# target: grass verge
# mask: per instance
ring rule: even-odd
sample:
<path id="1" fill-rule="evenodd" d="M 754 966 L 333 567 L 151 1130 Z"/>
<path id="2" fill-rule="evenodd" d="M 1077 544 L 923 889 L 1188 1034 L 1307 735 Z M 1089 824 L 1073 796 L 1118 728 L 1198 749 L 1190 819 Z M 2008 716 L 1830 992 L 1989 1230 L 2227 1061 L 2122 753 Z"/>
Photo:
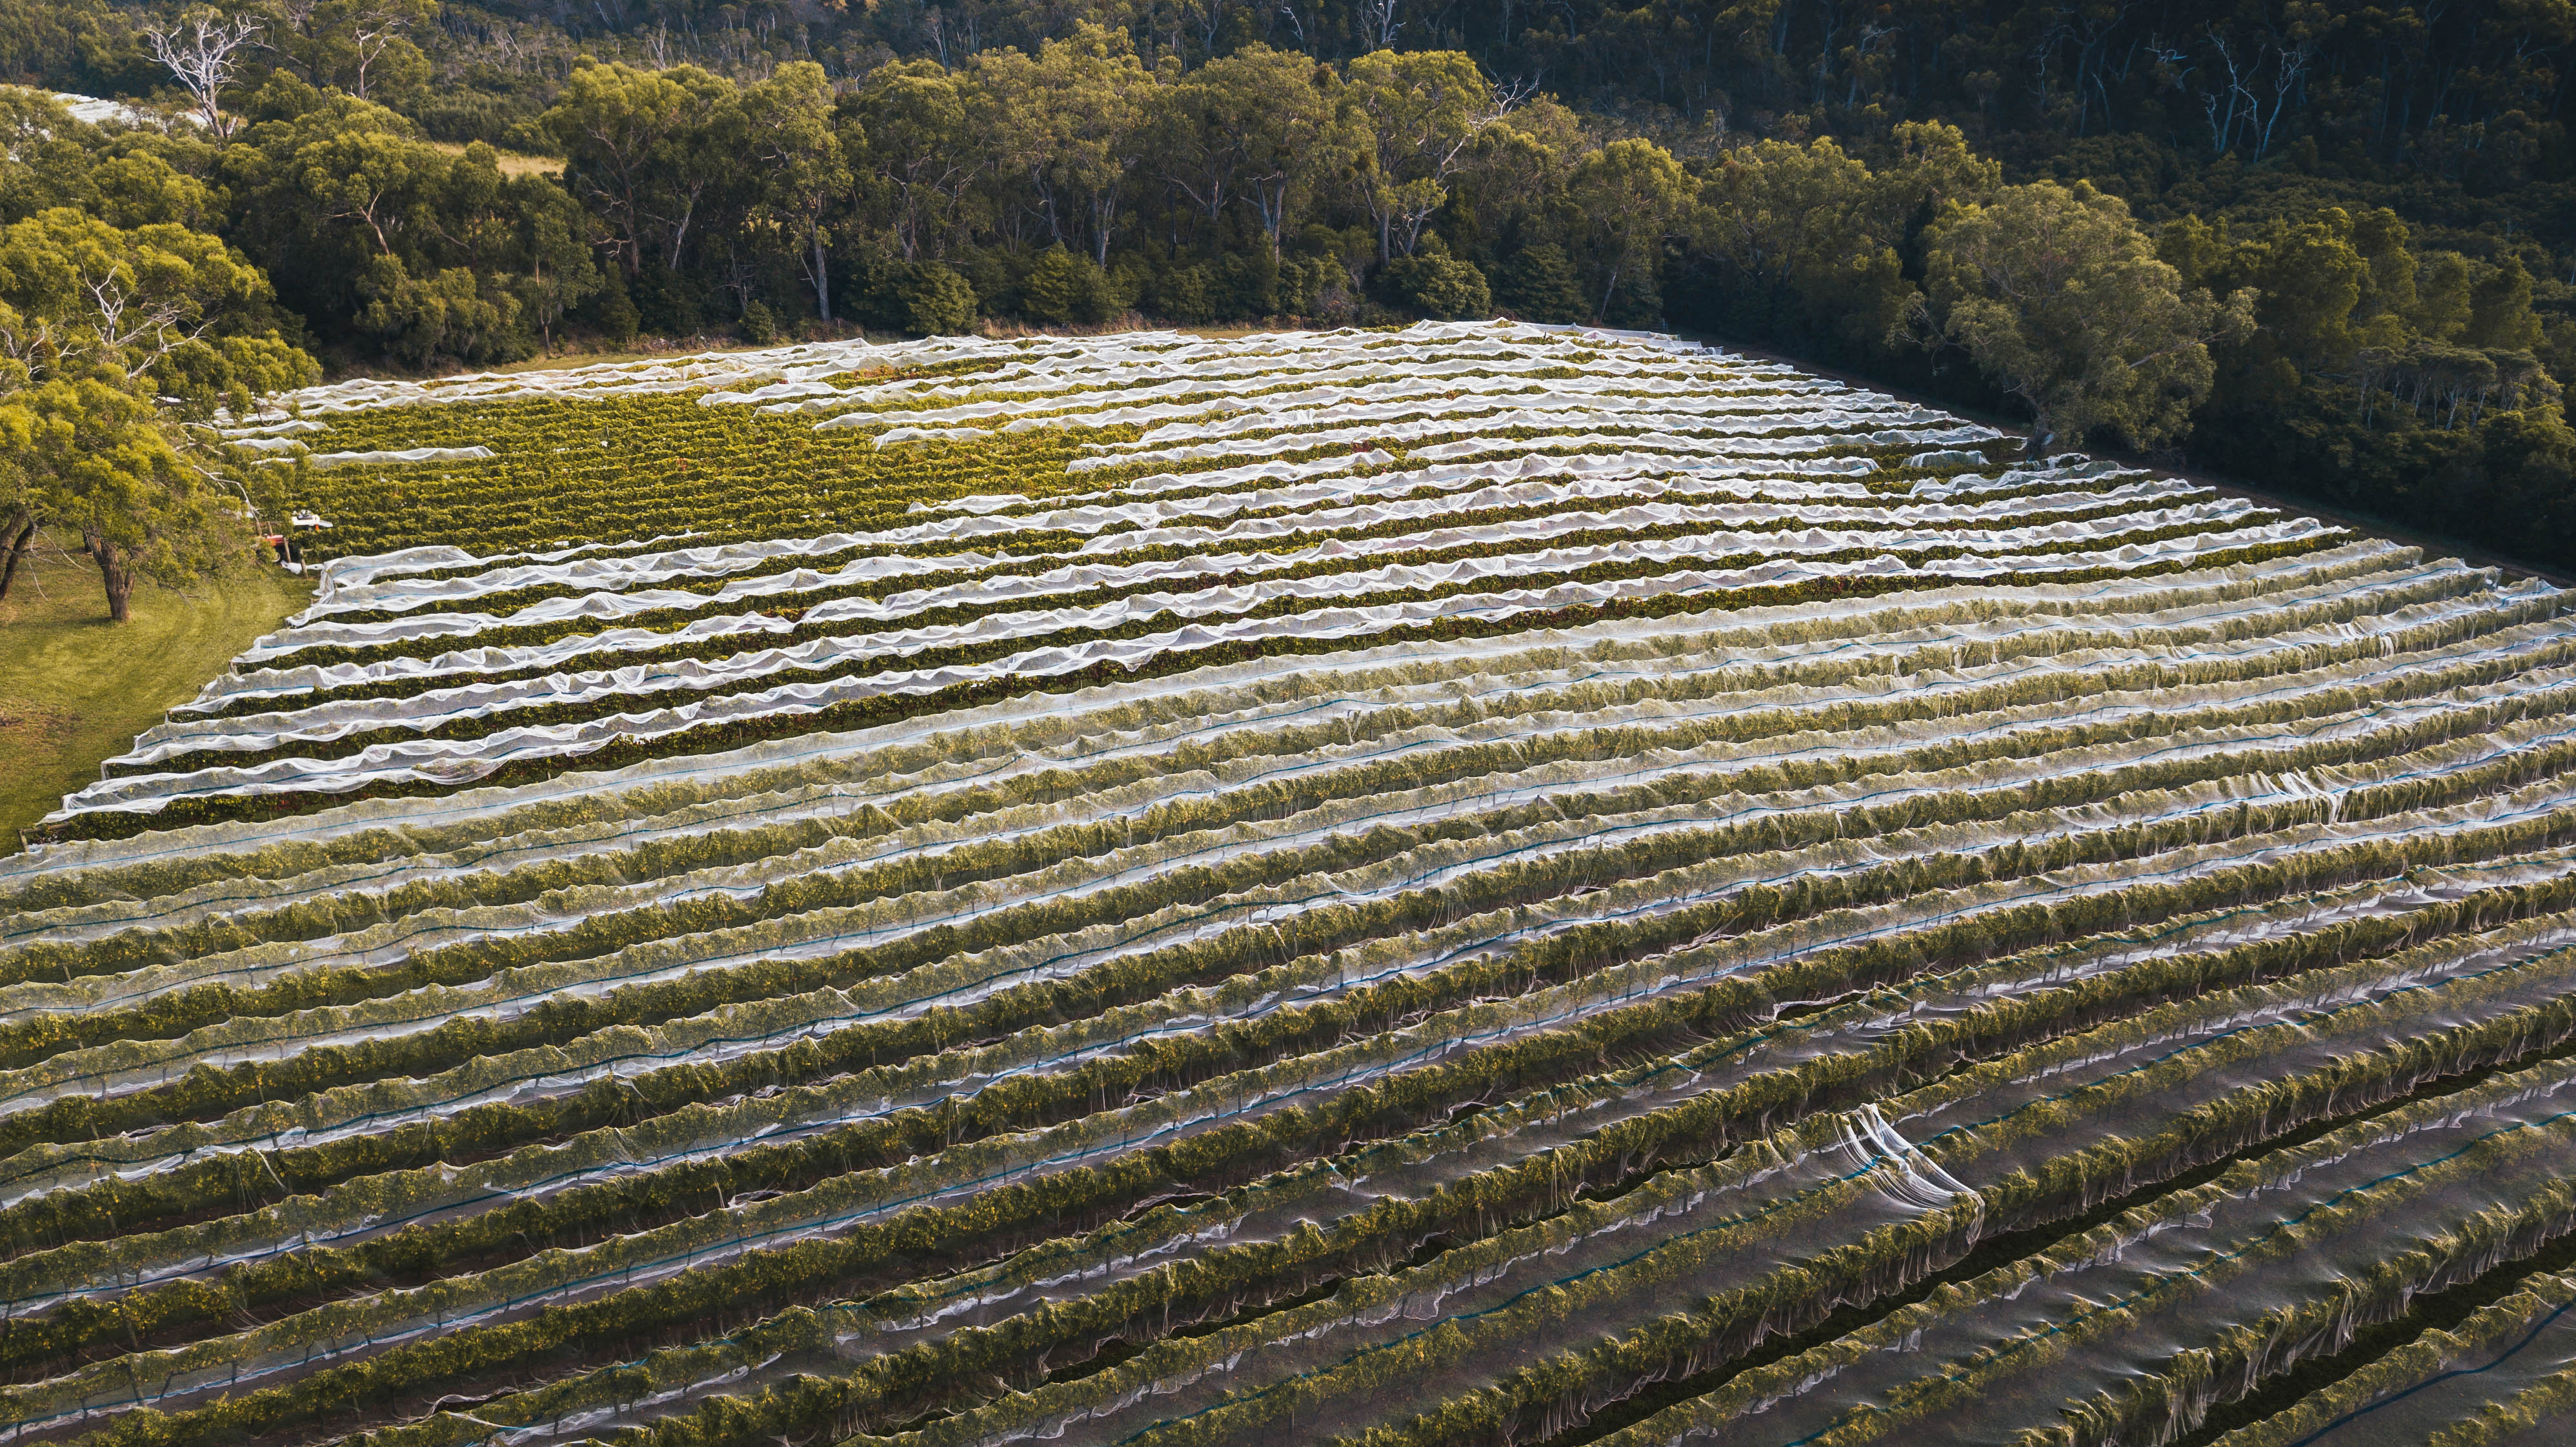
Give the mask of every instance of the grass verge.
<path id="1" fill-rule="evenodd" d="M 46 550 L 28 560 L 0 611 L 0 802 L 0 856 L 18 851 L 18 830 L 59 806 L 62 796 L 98 778 L 98 766 L 225 668 L 233 657 L 311 599 L 314 584 L 268 567 L 198 584 L 185 593 L 137 584 L 127 625 L 109 623 L 97 573 L 83 560 Z"/>

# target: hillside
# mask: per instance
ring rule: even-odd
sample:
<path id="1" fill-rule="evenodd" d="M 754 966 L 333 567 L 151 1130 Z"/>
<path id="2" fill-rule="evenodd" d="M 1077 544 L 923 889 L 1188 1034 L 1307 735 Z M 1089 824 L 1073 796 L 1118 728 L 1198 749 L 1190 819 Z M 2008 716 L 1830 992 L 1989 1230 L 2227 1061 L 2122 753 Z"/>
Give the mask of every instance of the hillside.
<path id="1" fill-rule="evenodd" d="M 113 760 L 0 869 L 0 1208 L 11 1423 L 89 1447 L 854 1444 L 2081 1441 L 2542 1441 L 2567 1429 L 2576 1017 L 2576 653 L 2563 592 L 2077 454 L 2023 461 L 2018 440 L 1917 404 L 1656 334 L 1463 322 L 1397 330 L 830 343 L 567 371 L 313 388 L 229 431 L 334 525 L 313 603 Z"/>

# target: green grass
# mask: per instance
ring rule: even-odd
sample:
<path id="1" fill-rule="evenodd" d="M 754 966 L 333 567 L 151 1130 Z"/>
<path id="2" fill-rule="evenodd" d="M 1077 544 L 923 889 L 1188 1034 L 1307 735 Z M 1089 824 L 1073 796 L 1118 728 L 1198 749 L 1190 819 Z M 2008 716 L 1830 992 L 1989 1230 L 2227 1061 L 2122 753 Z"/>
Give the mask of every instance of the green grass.
<path id="1" fill-rule="evenodd" d="M 123 751 L 170 706 L 190 698 L 259 635 L 271 631 L 312 597 L 313 584 L 265 566 L 236 578 L 199 583 L 185 593 L 138 584 L 128 624 L 110 624 L 97 574 L 85 561 L 54 555 L 30 559 L 0 610 L 0 760 L 0 854 L 17 852 L 18 830 L 58 807 L 62 796 L 97 779 L 99 762 Z"/>

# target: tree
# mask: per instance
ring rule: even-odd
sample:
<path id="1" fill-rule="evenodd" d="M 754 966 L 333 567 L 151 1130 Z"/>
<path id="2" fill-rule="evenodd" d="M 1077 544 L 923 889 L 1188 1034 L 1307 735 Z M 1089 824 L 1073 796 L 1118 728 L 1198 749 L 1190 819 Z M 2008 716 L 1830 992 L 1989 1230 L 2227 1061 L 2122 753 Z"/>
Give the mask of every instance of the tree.
<path id="1" fill-rule="evenodd" d="M 152 224 L 175 224 L 198 230 L 212 230 L 219 222 L 216 199 L 202 179 L 178 171 L 165 159 L 147 151 L 105 158 L 89 169 L 87 209 L 115 226 L 129 229 Z"/>
<path id="2" fill-rule="evenodd" d="M 565 186 L 598 209 L 613 229 L 629 278 L 638 277 L 647 258 L 676 269 L 688 235 L 708 194 L 736 173 L 740 152 L 738 95 L 730 82 L 689 65 L 656 72 L 612 64 L 577 64 L 555 103 L 535 124 L 566 153 Z"/>
<path id="3" fill-rule="evenodd" d="M 226 404 L 245 412 L 256 396 L 318 377 L 313 360 L 269 333 L 247 329 L 265 316 L 266 278 L 216 238 L 165 224 L 124 231 L 69 208 L 58 208 L 0 230 L 0 428 L 13 558 L 31 537 L 30 523 L 49 523 L 73 532 L 99 570 L 111 620 L 124 622 L 138 577 L 180 583 L 240 553 L 241 526 L 176 422 Z"/>
<path id="4" fill-rule="evenodd" d="M 2186 291 L 2176 270 L 2161 260 L 2122 202 L 2078 181 L 2072 189 L 2050 181 L 2005 188 L 1989 203 L 1959 206 L 1930 228 L 1925 317 L 1938 341 L 1964 349 L 1982 371 L 2031 409 L 2030 454 L 2036 461 L 2060 438 L 2072 445 L 2097 428 L 2109 428 L 2135 447 L 2153 447 L 2178 436 L 2209 389 L 2212 373 L 2208 342 L 2243 337 L 2253 326 L 2254 295 L 2238 290 L 2223 305 L 2204 290 Z"/>
<path id="5" fill-rule="evenodd" d="M 103 139 L 96 128 L 78 121 L 50 94 L 17 86 L 0 86 L 0 221 L 19 219 L 50 207 L 83 204 L 89 199 L 96 153 Z"/>
<path id="6" fill-rule="evenodd" d="M 210 134 L 229 139 L 237 123 L 220 108 L 220 94 L 242 70 L 249 49 L 263 31 L 260 23 L 248 16 L 226 16 L 209 9 L 197 9 L 167 23 L 145 24 L 139 30 L 147 53 L 167 69 L 195 103 L 197 117 Z"/>
<path id="7" fill-rule="evenodd" d="M 1276 261 L 1292 208 L 1333 165 L 1338 144 L 1330 73 L 1300 53 L 1278 51 L 1256 43 L 1209 62 L 1171 86 L 1162 99 L 1153 148 L 1166 181 L 1217 229 L 1230 202 L 1250 208 Z"/>
<path id="8" fill-rule="evenodd" d="M 1006 167 L 1027 178 L 1053 243 L 1070 245 L 1067 210 L 1080 206 L 1095 264 L 1105 265 L 1130 172 L 1141 163 L 1153 76 L 1143 68 L 1126 33 L 1085 21 L 1069 39 L 1046 42 L 1034 58 L 1008 48 L 977 55 L 972 72 L 982 98 L 989 135 Z"/>
<path id="9" fill-rule="evenodd" d="M 1425 221 L 1447 200 L 1449 180 L 1464 163 L 1468 145 L 1503 111 L 1474 61 L 1462 52 L 1375 52 L 1350 61 L 1345 95 L 1359 154 L 1354 179 L 1359 199 L 1378 231 L 1380 262 L 1415 250 Z"/>
<path id="10" fill-rule="evenodd" d="M 1576 244 L 1585 220 L 1568 204 L 1566 183 L 1576 162 L 1595 146 L 1580 117 L 1551 97 L 1539 96 L 1516 107 L 1480 130 L 1451 186 L 1452 198 L 1443 225 L 1452 244 L 1519 246 L 1557 244 L 1561 248 Z M 1567 321 L 1590 315 L 1589 308 L 1579 308 Z"/>
<path id="11" fill-rule="evenodd" d="M 2471 271 L 2468 259 L 2455 251 L 2436 251 L 2421 256 L 2416 276 L 2416 303 L 2411 316 L 2417 331 L 2431 341 L 2453 341 L 2465 334 L 2473 311 Z"/>
<path id="12" fill-rule="evenodd" d="M 1972 153 L 1962 132 L 1944 124 L 1905 122 L 1891 128 L 1891 152 L 1875 170 L 1829 138 L 1803 144 L 1774 139 L 1721 151 L 1707 172 L 1696 215 L 1701 254 L 1696 297 L 1685 302 L 1703 325 L 1714 324 L 1858 357 L 1882 352 L 1898 340 L 1919 299 L 1921 239 L 1926 227 L 1950 205 L 1985 195 L 2001 180 L 1997 164 Z"/>
<path id="13" fill-rule="evenodd" d="M 1975 155 L 1959 128 L 1936 122 L 1899 122 L 1890 133 L 1896 154 L 1873 174 L 1864 203 L 1872 236 L 1885 244 L 1893 244 L 1908 231 L 1930 223 L 1947 206 L 1984 197 L 2002 183 L 2001 165 L 1995 160 Z"/>
<path id="14" fill-rule="evenodd" d="M 281 74 L 271 76 L 254 99 L 254 110 L 267 115 L 221 153 L 219 174 L 236 202 L 230 236 L 284 280 L 288 295 L 306 315 L 341 320 L 356 307 L 356 281 L 368 274 L 376 258 L 400 254 L 413 258 L 429 237 L 418 230 L 428 202 L 443 180 L 449 158 L 416 139 L 409 122 L 383 107 L 338 93 L 324 94 Z"/>
<path id="15" fill-rule="evenodd" d="M 539 177 L 514 178 L 513 185 L 523 188 L 523 200 L 511 208 L 519 228 L 518 244 L 528 268 L 517 284 L 523 314 L 538 328 L 547 352 L 554 349 L 554 330 L 569 309 L 600 290 L 605 280 L 586 237 L 587 220 L 572 199 L 558 187 Z"/>
<path id="16" fill-rule="evenodd" d="M 833 316 L 825 216 L 836 200 L 847 193 L 853 181 L 844 157 L 843 142 L 832 126 L 833 94 L 822 67 L 812 62 L 791 62 L 742 94 L 743 131 L 751 145 L 750 157 L 761 168 L 764 205 L 800 234 L 800 262 L 815 293 L 818 316 L 828 322 Z M 852 139 L 864 145 L 864 133 L 851 122 Z"/>
<path id="17" fill-rule="evenodd" d="M 2484 267 L 2471 289 L 2471 306 L 2464 339 L 2469 345 L 2492 350 L 2528 350 L 2539 342 L 2543 329 L 2533 310 L 2534 291 L 2532 279 L 2519 258 L 2507 255 L 2501 264 Z"/>
<path id="18" fill-rule="evenodd" d="M 128 622 L 133 586 L 143 576 L 174 585 L 194 579 L 241 551 L 245 533 L 221 497 L 189 470 L 148 402 L 109 366 L 85 376 L 61 377 L 34 388 L 28 398 L 41 421 L 35 453 L 44 461 L 52 485 L 48 511 L 55 522 L 79 537 L 82 551 L 99 569 L 110 621 Z"/>
<path id="19" fill-rule="evenodd" d="M 2371 265 L 2356 247 L 2351 216 L 2339 209 L 2329 209 L 2298 225 L 2279 217 L 2250 235 L 2234 236 L 2186 217 L 2164 227 L 2158 239 L 2157 256 L 2175 266 L 2184 286 L 2248 291 L 2259 299 L 2253 313 L 2257 328 L 2238 345 L 2222 349 L 2217 358 L 2229 405 L 2277 409 L 2294 404 L 2304 371 L 2351 373 L 2372 329 L 2355 325 L 2363 296 L 2373 285 Z M 2401 323 L 2378 339 L 2380 345 L 2406 346 Z"/>
<path id="20" fill-rule="evenodd" d="M 1052 246 L 1040 254 L 1021 283 L 1021 311 L 1029 320 L 1044 324 L 1080 323 L 1096 324 L 1108 321 L 1121 306 L 1110 277 L 1087 255 Z"/>
<path id="21" fill-rule="evenodd" d="M 1592 312 L 1565 250 L 1552 243 L 1542 243 L 1516 251 L 1501 267 L 1495 279 L 1495 299 L 1524 320 L 1543 323 L 1569 323 L 1581 321 Z"/>
<path id="22" fill-rule="evenodd" d="M 1568 198 L 1577 212 L 1587 218 L 1596 254 L 1608 272 L 1598 301 L 1592 309 L 1596 317 L 1606 315 L 1623 279 L 1651 281 L 1667 235 L 1677 230 L 1695 205 L 1689 178 L 1671 155 L 1649 140 L 1627 139 L 1613 142 L 1578 161 L 1568 182 Z"/>
<path id="23" fill-rule="evenodd" d="M 429 72 L 429 61 L 407 35 L 414 26 L 430 26 L 439 14 L 435 0 L 282 0 L 270 7 L 277 51 L 315 87 L 336 86 L 359 98 L 407 91 L 417 87 Z"/>
<path id="24" fill-rule="evenodd" d="M 1491 315 L 1491 294 L 1484 274 L 1470 262 L 1452 257 L 1437 235 L 1426 236 L 1413 254 L 1396 258 L 1381 267 L 1376 285 L 1387 300 L 1436 320 L 1460 320 Z"/>
<path id="25" fill-rule="evenodd" d="M 860 174 L 878 195 L 897 250 L 905 263 L 920 260 L 924 251 L 940 256 L 978 169 L 978 149 L 969 143 L 965 93 L 959 81 L 935 61 L 921 60 L 881 66 L 873 72 L 841 119 L 839 137 L 846 155 L 861 159 Z"/>
<path id="26" fill-rule="evenodd" d="M 359 329 L 382 339 L 387 351 L 409 366 L 421 367 L 442 354 L 473 363 L 513 361 L 527 351 L 519 327 L 521 298 L 497 277 L 465 267 L 444 268 L 424 276 L 413 276 L 398 256 L 377 257 L 357 287 L 365 302 L 355 319 Z"/>
<path id="27" fill-rule="evenodd" d="M 1765 141 L 1727 153 L 1703 189 L 1705 235 L 1709 249 L 1755 305 L 1758 330 L 1778 332 L 1798 280 L 1838 266 L 1859 249 L 1870 178 L 1867 167 L 1828 138 L 1803 146 L 1781 141 Z"/>
<path id="28" fill-rule="evenodd" d="M 276 275 L 286 299 L 320 332 L 362 340 L 414 367 L 449 358 L 480 365 L 528 355 L 551 336 L 564 311 L 601 284 L 590 244 L 592 225 L 572 196 L 547 175 L 505 175 L 498 153 L 479 141 L 452 155 L 421 139 L 409 121 L 384 107 L 336 92 L 317 92 L 281 72 L 265 82 L 251 109 L 263 117 L 220 157 L 220 173 L 235 204 L 229 234 Z"/>
<path id="29" fill-rule="evenodd" d="M 71 208 L 55 208 L 0 231 L 0 298 L 21 318 L 17 354 L 31 368 L 39 357 L 75 356 L 139 382 L 150 378 L 164 390 L 182 383 L 166 370 L 184 351 L 212 349 L 228 323 L 261 320 L 270 294 L 265 276 L 216 237 L 166 223 L 125 231 Z M 202 412 L 223 399 L 220 391 L 190 400 Z"/>
<path id="30" fill-rule="evenodd" d="M 20 566 L 38 539 L 45 503 L 30 465 L 37 418 L 21 397 L 13 396 L 0 403 L 0 600 L 5 600 Z M 23 367 L 8 382 L 0 386 L 10 392 L 24 391 Z"/>
<path id="31" fill-rule="evenodd" d="M 870 324 L 919 335 L 962 334 L 972 329 L 976 315 L 977 299 L 971 285 L 953 269 L 936 261 L 897 262 L 887 267 L 870 288 L 866 299 Z"/>
<path id="32" fill-rule="evenodd" d="M 408 226 L 423 191 L 446 166 L 439 154 L 387 129 L 331 129 L 297 150 L 293 158 L 299 189 L 314 204 L 318 220 L 349 223 L 364 229 L 378 256 L 392 255 L 402 231 Z"/>

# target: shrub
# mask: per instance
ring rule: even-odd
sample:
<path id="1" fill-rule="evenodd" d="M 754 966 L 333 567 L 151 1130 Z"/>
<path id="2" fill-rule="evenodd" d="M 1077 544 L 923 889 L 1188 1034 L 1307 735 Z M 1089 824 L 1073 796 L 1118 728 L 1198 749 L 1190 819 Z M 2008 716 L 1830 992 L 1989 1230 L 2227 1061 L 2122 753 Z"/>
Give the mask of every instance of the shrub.
<path id="1" fill-rule="evenodd" d="M 1485 317 L 1492 312 L 1491 296 L 1484 274 L 1471 263 L 1451 257 L 1435 236 L 1413 256 L 1397 258 L 1381 268 L 1376 282 L 1381 301 L 1436 320 L 1455 320 Z"/>
<path id="2" fill-rule="evenodd" d="M 1118 311 L 1108 275 L 1090 258 L 1056 245 L 1041 253 L 1020 286 L 1020 313 L 1029 321 L 1045 325 L 1070 323 L 1097 324 L 1106 321 Z"/>
<path id="3" fill-rule="evenodd" d="M 911 262 L 890 266 L 870 289 L 865 302 L 863 318 L 871 326 L 918 335 L 953 335 L 972 331 L 977 315 L 976 292 L 962 275 L 939 262 Z"/>
<path id="4" fill-rule="evenodd" d="M 609 342 L 622 343 L 632 340 L 641 329 L 641 314 L 628 292 L 622 272 L 613 264 L 605 270 L 605 285 L 586 299 L 573 313 L 575 319 L 597 329 Z"/>
<path id="5" fill-rule="evenodd" d="M 1214 317 L 1206 268 L 1200 264 L 1163 270 L 1154 277 L 1148 296 L 1150 306 L 1159 315 L 1186 323 L 1202 323 Z"/>

